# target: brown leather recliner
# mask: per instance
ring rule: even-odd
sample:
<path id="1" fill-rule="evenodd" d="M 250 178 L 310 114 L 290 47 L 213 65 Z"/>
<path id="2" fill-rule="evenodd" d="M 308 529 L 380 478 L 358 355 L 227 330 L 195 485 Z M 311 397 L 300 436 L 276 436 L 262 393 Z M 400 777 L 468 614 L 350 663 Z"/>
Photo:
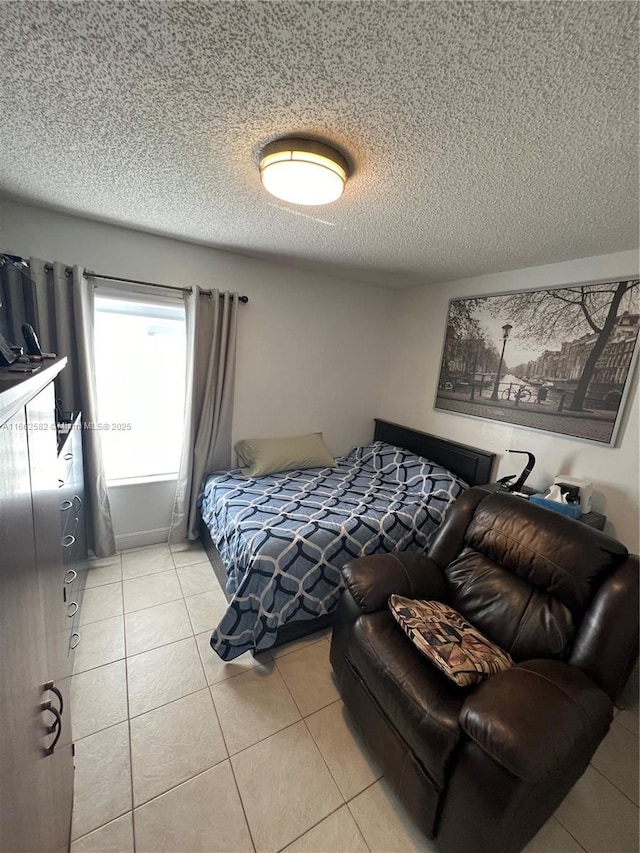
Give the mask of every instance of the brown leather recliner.
<path id="1" fill-rule="evenodd" d="M 624 686 L 638 654 L 638 558 L 617 541 L 589 527 L 512 496 L 489 493 L 480 487 L 471 489 L 455 502 L 426 556 L 408 552 L 354 559 L 343 570 L 346 587 L 336 614 L 330 656 L 341 694 L 352 718 L 415 822 L 447 853 L 510 853 L 521 850 L 551 815 L 584 770 L 612 721 L 613 703 Z M 446 602 L 511 655 L 516 665 L 472 687 L 460 688 L 439 671 L 413 645 L 394 621 L 387 604 L 391 593 Z"/>

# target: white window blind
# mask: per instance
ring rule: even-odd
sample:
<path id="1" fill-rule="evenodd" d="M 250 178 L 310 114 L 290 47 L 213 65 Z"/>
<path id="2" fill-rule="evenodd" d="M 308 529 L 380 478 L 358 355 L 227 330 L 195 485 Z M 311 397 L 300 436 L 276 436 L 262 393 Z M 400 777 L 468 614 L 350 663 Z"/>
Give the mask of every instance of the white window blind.
<path id="1" fill-rule="evenodd" d="M 108 481 L 177 475 L 180 460 L 184 413 L 186 339 L 185 311 L 182 301 L 155 295 L 125 294 L 121 291 L 98 287 L 95 300 L 95 356 L 98 411 L 106 476 Z"/>

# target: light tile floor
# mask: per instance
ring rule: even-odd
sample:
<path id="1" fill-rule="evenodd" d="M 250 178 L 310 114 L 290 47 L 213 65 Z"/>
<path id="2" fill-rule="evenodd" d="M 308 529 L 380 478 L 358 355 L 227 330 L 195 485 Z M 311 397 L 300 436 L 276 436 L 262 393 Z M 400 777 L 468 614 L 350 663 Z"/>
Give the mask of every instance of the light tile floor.
<path id="1" fill-rule="evenodd" d="M 167 545 L 133 550 L 91 564 L 72 686 L 73 727 L 76 744 L 76 780 L 71 853 L 195 853 L 201 851 L 227 853 L 335 853 L 436 851 L 436 847 L 413 827 L 371 757 L 355 736 L 331 677 L 328 631 L 253 658 L 249 653 L 229 665 L 219 660 L 207 643 L 224 607 L 224 597 L 200 545 L 171 549 Z M 638 709 L 620 712 L 590 766 L 553 816 L 526 849 L 529 853 L 638 853 Z"/>

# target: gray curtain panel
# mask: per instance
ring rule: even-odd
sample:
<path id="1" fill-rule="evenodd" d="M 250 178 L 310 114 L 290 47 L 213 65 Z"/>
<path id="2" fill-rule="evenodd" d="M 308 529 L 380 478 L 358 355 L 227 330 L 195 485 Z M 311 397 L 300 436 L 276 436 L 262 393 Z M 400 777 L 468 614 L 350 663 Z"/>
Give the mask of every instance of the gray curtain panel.
<path id="1" fill-rule="evenodd" d="M 82 268 L 77 266 L 71 269 L 60 263 L 49 265 L 33 257 L 30 261 L 30 274 L 35 286 L 36 329 L 42 349 L 68 358 L 68 364 L 56 381 L 56 397 L 62 411 L 81 411 L 83 422 L 98 423 L 93 343 L 94 335 L 94 288 L 84 277 Z M 103 467 L 100 434 L 99 430 L 83 429 L 82 433 L 88 545 L 98 558 L 115 554 L 116 548 L 106 481 Z"/>
<path id="2" fill-rule="evenodd" d="M 29 276 L 28 268 L 19 268 L 11 264 L 0 266 L 0 331 L 11 344 L 21 346 L 25 345 L 21 326 L 26 322 L 36 328 L 37 322 L 35 303 L 35 284 Z"/>
<path id="3" fill-rule="evenodd" d="M 185 297 L 187 336 L 187 366 L 184 440 L 170 533 L 170 542 L 198 539 L 199 533 L 198 500 L 201 494 L 204 478 L 212 471 L 229 468 L 231 463 L 231 436 L 235 372 L 237 323 L 239 294 L 213 290 L 210 296 L 202 294 L 195 286 Z"/>

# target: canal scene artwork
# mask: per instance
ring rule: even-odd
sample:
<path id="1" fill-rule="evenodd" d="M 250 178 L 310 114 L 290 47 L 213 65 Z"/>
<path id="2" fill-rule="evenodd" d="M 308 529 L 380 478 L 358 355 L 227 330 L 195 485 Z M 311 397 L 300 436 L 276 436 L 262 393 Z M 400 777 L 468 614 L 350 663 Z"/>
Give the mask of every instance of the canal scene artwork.
<path id="1" fill-rule="evenodd" d="M 505 422 L 517 426 L 543 430 L 614 446 L 625 408 L 635 390 L 634 367 L 637 358 L 640 311 L 640 288 L 638 279 L 626 279 L 450 300 L 435 409 Z"/>

